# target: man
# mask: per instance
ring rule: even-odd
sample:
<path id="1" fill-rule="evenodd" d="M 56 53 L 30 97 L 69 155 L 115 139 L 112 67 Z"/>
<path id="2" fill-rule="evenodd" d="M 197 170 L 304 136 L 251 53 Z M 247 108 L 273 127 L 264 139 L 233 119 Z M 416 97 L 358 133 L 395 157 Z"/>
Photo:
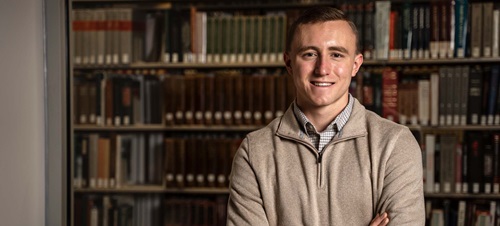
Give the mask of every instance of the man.
<path id="1" fill-rule="evenodd" d="M 385 225 L 389 222 L 394 225 L 424 225 L 425 221 L 422 174 L 422 162 L 419 145 L 407 127 L 386 120 L 367 110 L 347 92 L 350 84 L 364 60 L 357 47 L 357 28 L 337 9 L 324 7 L 306 10 L 290 28 L 287 38 L 287 47 L 284 57 L 287 70 L 293 80 L 296 90 L 296 99 L 283 116 L 276 119 L 264 128 L 247 135 L 234 158 L 230 181 L 230 196 L 228 204 L 228 225 L 287 225 Z"/>

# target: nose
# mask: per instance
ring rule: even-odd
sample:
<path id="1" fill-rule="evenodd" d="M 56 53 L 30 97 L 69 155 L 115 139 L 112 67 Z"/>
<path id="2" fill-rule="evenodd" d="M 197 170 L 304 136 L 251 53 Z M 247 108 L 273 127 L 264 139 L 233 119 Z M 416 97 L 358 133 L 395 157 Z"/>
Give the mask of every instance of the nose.
<path id="1" fill-rule="evenodd" d="M 330 74 L 332 65 L 331 64 L 326 57 L 318 57 L 316 62 L 315 69 L 315 74 L 319 76 L 326 76 Z"/>

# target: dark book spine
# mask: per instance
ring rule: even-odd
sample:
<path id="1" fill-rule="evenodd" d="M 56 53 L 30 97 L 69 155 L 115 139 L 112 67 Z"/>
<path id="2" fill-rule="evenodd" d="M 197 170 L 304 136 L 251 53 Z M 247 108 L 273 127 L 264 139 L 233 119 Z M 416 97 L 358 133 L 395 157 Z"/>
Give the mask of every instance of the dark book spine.
<path id="1" fill-rule="evenodd" d="M 264 108 L 263 115 L 264 123 L 267 124 L 271 122 L 274 118 L 275 114 L 275 98 L 276 100 L 275 93 L 275 77 L 272 75 L 266 75 L 264 78 L 264 95 L 263 102 Z"/>
<path id="2" fill-rule="evenodd" d="M 214 94 L 215 90 L 214 89 L 214 77 L 211 75 L 207 75 L 204 80 L 205 86 L 205 105 L 204 120 L 204 124 L 207 125 L 213 125 L 214 105 L 215 98 Z"/>
<path id="3" fill-rule="evenodd" d="M 483 191 L 484 160 L 483 145 L 483 139 L 481 133 L 471 132 L 466 135 L 467 139 L 468 153 L 468 158 L 467 167 L 468 171 L 467 173 L 469 188 L 469 192 L 474 193 L 479 193 Z"/>
<path id="4" fill-rule="evenodd" d="M 224 94 L 223 100 L 224 98 L 223 113 L 223 120 L 225 125 L 233 125 L 234 105 L 235 100 L 234 95 L 234 84 L 235 76 L 233 75 L 225 75 L 223 79 L 224 87 L 223 96 Z"/>
<path id="5" fill-rule="evenodd" d="M 479 124 L 480 117 L 482 112 L 482 96 L 483 76 L 482 69 L 478 66 L 474 66 L 470 68 L 468 99 L 468 124 L 476 125 Z"/>
<path id="6" fill-rule="evenodd" d="M 244 100 L 244 88 L 243 78 L 245 78 L 241 75 L 237 75 L 234 79 L 234 124 L 237 125 L 242 125 L 243 123 Z"/>
<path id="7" fill-rule="evenodd" d="M 204 117 L 205 107 L 207 100 L 205 95 L 206 93 L 205 88 L 206 88 L 205 84 L 206 76 L 201 75 L 197 75 L 195 78 L 195 107 L 194 114 L 195 124 L 201 125 L 204 124 Z"/>

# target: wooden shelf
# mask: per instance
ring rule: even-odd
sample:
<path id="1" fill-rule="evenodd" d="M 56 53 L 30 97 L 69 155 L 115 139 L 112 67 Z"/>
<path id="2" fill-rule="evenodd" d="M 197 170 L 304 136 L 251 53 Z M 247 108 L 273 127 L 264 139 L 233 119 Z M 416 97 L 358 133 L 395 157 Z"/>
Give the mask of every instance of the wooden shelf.
<path id="1" fill-rule="evenodd" d="M 128 131 L 134 132 L 135 131 L 139 132 L 144 131 L 177 131 L 181 132 L 198 131 L 202 132 L 205 131 L 218 131 L 237 132 L 241 132 L 252 131 L 261 128 L 261 126 L 206 126 L 202 125 L 194 126 L 196 125 L 190 126 L 186 125 L 182 126 L 174 126 L 152 125 L 130 126 L 102 126 L 82 125 L 78 125 L 74 127 L 75 131 L 85 132 L 90 131 L 100 132 L 123 131 L 123 132 Z"/>
<path id="2" fill-rule="evenodd" d="M 110 132 L 114 131 L 119 132 L 145 132 L 166 131 L 164 132 L 173 131 L 185 132 L 194 131 L 206 132 L 215 131 L 240 132 L 246 132 L 256 130 L 264 126 L 232 126 L 216 125 L 212 126 L 198 125 L 183 125 L 175 126 L 153 125 L 145 125 L 123 126 L 107 126 L 85 125 L 75 125 L 74 130 L 78 132 Z M 410 125 L 406 125 L 410 130 L 421 131 L 450 130 L 455 130 L 488 131 L 500 130 L 500 125 L 476 125 L 460 126 L 428 126 Z"/>
<path id="3" fill-rule="evenodd" d="M 500 194 L 472 194 L 466 193 L 468 194 L 462 193 L 426 193 L 425 198 L 447 199 L 484 199 L 488 200 L 495 199 L 500 199 Z"/>
<path id="4" fill-rule="evenodd" d="M 184 194 L 228 194 L 228 188 L 167 188 L 163 186 L 159 185 L 155 186 L 153 185 L 145 185 L 143 186 L 127 186 L 116 188 L 75 188 L 74 191 L 76 193 L 131 193 L 135 194 L 148 193 Z"/>
<path id="5" fill-rule="evenodd" d="M 267 63 L 263 62 L 257 63 L 169 63 L 155 62 L 149 63 L 143 62 L 124 65 L 78 65 L 74 66 L 74 69 L 79 70 L 115 70 L 124 69 L 122 70 L 131 69 L 226 69 L 249 68 L 277 68 L 284 67 L 284 63 L 280 61 L 279 62 Z M 500 63 L 500 58 L 454 58 L 452 59 L 424 59 L 402 60 L 365 60 L 363 64 L 365 66 L 382 66 L 429 65 L 456 64 L 471 64 L 494 63 Z"/>

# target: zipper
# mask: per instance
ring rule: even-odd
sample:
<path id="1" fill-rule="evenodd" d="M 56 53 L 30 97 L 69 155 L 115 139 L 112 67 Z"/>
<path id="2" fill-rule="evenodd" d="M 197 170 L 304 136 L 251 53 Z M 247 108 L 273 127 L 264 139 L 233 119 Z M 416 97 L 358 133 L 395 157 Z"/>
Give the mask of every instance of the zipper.
<path id="1" fill-rule="evenodd" d="M 324 179 L 323 178 L 324 176 L 322 170 L 322 157 L 324 152 L 323 151 L 318 153 L 317 164 L 318 181 L 318 187 L 321 188 L 323 187 L 323 183 Z"/>
<path id="2" fill-rule="evenodd" d="M 283 134 L 276 133 L 277 136 L 288 139 L 296 141 L 304 145 L 310 149 L 311 151 L 315 153 L 317 159 L 316 164 L 317 162 L 317 177 L 318 179 L 317 184 L 318 188 L 322 188 L 324 185 L 324 176 L 322 170 L 322 160 L 324 152 L 325 151 L 319 152 L 318 152 L 316 148 L 311 145 L 311 144 L 304 141 L 291 136 L 281 135 Z M 339 139 L 327 144 L 324 148 L 324 150 L 331 145 L 337 144 L 337 143 L 348 140 L 364 136 L 367 134 L 359 134 L 354 136 L 346 137 Z"/>

